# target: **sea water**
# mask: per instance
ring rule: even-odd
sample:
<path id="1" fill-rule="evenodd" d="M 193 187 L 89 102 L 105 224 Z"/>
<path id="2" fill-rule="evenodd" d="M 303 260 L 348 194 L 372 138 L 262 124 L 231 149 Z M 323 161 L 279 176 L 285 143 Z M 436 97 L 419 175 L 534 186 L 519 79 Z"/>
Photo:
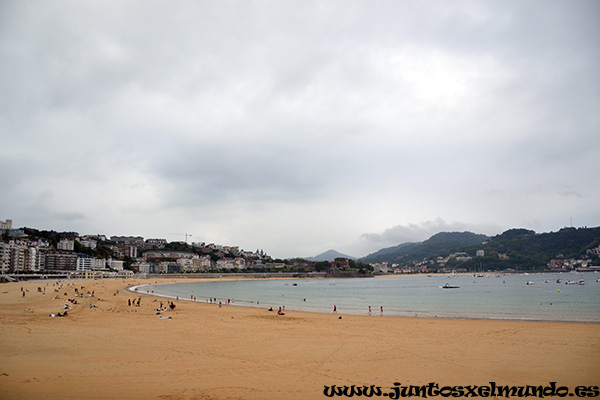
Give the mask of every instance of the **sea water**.
<path id="1" fill-rule="evenodd" d="M 446 276 L 398 276 L 367 278 L 252 280 L 190 282 L 144 285 L 137 288 L 138 293 L 151 293 L 175 299 L 206 302 L 212 299 L 222 303 L 264 308 L 285 306 L 285 310 L 293 310 L 332 313 L 335 305 L 338 314 L 368 315 L 369 305 L 374 316 L 384 315 L 392 316 L 525 320 L 565 321 L 578 322 L 600 322 L 600 282 L 595 282 L 600 274 L 549 273 L 545 274 L 487 274 L 483 276 L 466 275 Z M 566 285 L 567 281 L 579 282 L 582 278 L 586 284 Z M 458 288 L 448 289 L 441 288 L 447 283 Z"/>

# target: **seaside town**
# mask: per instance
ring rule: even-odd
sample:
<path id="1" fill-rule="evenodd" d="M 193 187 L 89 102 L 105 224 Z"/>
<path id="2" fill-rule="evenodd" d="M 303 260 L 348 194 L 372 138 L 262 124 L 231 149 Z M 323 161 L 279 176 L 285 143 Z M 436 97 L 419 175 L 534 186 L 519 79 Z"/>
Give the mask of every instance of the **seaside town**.
<path id="1" fill-rule="evenodd" d="M 274 259 L 262 250 L 248 251 L 241 249 L 237 246 L 228 246 L 211 243 L 186 243 L 191 234 L 184 234 L 186 241 L 169 242 L 162 238 L 145 238 L 137 236 L 80 235 L 74 232 L 62 233 L 35 230 L 26 228 L 14 229 L 12 220 L 0 221 L 0 273 L 5 274 L 49 273 L 66 272 L 68 276 L 81 278 L 108 277 L 131 278 L 135 275 L 142 276 L 149 274 L 226 272 L 272 272 L 285 271 L 318 272 L 338 270 L 345 270 L 357 264 L 367 272 L 373 271 L 369 266 L 346 259 L 338 259 L 332 262 L 317 262 L 300 259 L 290 260 L 282 260 Z"/>
<path id="2" fill-rule="evenodd" d="M 117 277 L 128 278 L 157 274 L 227 273 L 235 272 L 276 273 L 278 272 L 369 275 L 376 274 L 396 274 L 470 272 L 464 265 L 475 260 L 486 260 L 486 250 L 478 249 L 471 256 L 465 252 L 455 252 L 448 255 L 420 259 L 400 264 L 385 261 L 367 263 L 341 257 L 328 261 L 312 261 L 300 258 L 283 260 L 274 259 L 263 250 L 247 251 L 234 246 L 197 242 L 187 243 L 192 234 L 182 234 L 184 241 L 169 242 L 163 238 L 145 238 L 137 236 L 80 235 L 74 232 L 41 231 L 29 228 L 14 228 L 12 219 L 0 220 L 0 273 L 4 275 L 62 273 L 66 276 L 82 278 L 103 277 Z M 544 267 L 546 271 L 597 270 L 593 263 L 600 254 L 600 245 L 588 249 L 576 258 L 567 258 L 560 254 L 548 261 Z M 510 261 L 508 253 L 499 253 L 492 258 L 500 261 Z M 509 268 L 505 268 L 504 272 L 514 272 Z"/>

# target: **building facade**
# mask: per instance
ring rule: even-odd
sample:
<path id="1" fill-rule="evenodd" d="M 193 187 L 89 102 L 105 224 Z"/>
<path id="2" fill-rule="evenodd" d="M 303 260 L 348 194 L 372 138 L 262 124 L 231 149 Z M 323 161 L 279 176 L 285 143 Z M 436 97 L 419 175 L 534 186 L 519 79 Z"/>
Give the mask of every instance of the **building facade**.
<path id="1" fill-rule="evenodd" d="M 63 238 L 57 243 L 57 248 L 58 250 L 69 251 L 74 251 L 74 240 Z"/>
<path id="2" fill-rule="evenodd" d="M 35 272 L 41 270 L 41 252 L 39 248 L 23 241 L 16 241 L 12 240 L 8 242 L 0 242 L 0 273 L 7 273 L 30 272 Z"/>
<path id="3" fill-rule="evenodd" d="M 0 230 L 11 230 L 12 228 L 12 220 L 10 219 L 8 219 L 5 221 L 0 220 Z"/>
<path id="4" fill-rule="evenodd" d="M 42 257 L 43 267 L 46 270 L 69 271 L 77 271 L 77 255 L 73 253 L 69 252 L 53 251 L 45 252 Z"/>

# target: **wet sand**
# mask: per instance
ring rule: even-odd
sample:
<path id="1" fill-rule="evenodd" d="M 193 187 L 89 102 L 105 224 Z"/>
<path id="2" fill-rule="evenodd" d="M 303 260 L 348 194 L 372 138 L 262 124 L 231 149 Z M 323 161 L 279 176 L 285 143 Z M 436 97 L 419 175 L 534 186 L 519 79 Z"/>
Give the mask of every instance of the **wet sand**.
<path id="1" fill-rule="evenodd" d="M 263 309 L 211 304 L 203 302 L 176 301 L 176 309 L 162 313 L 172 319 L 160 319 L 155 310 L 163 299 L 142 295 L 140 307 L 128 306 L 128 300 L 140 297 L 125 291 L 126 287 L 150 282 L 139 280 L 104 280 L 92 281 L 64 281 L 65 288 L 56 293 L 56 281 L 0 284 L 0 399 L 324 399 L 324 385 L 374 385 L 389 389 L 396 381 L 406 385 L 484 385 L 491 381 L 501 385 L 539 385 L 554 381 L 571 389 L 581 385 L 600 385 L 600 324 L 470 320 L 379 317 L 374 309 L 373 316 L 322 314 L 287 311 L 283 317 Z M 64 318 L 51 318 L 48 314 L 62 312 L 66 299 L 74 299 L 74 287 L 86 294 L 93 291 L 95 297 L 80 298 Z M 37 291 L 38 287 L 46 288 L 46 295 Z M 29 291 L 22 297 L 21 287 Z"/>

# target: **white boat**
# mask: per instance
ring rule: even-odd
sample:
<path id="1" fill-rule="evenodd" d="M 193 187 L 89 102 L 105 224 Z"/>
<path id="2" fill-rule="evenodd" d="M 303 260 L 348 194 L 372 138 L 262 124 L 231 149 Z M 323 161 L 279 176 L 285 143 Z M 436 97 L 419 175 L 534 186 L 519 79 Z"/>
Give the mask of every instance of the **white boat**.
<path id="1" fill-rule="evenodd" d="M 526 285 L 532 285 L 535 283 L 532 281 L 527 281 Z"/>
<path id="2" fill-rule="evenodd" d="M 446 285 L 440 286 L 440 288 L 445 289 L 453 289 L 460 288 L 459 286 L 455 286 L 451 285 L 448 283 L 444 284 Z"/>
<path id="3" fill-rule="evenodd" d="M 564 284 L 569 285 L 574 285 L 578 284 L 576 282 L 572 280 L 569 280 Z"/>

